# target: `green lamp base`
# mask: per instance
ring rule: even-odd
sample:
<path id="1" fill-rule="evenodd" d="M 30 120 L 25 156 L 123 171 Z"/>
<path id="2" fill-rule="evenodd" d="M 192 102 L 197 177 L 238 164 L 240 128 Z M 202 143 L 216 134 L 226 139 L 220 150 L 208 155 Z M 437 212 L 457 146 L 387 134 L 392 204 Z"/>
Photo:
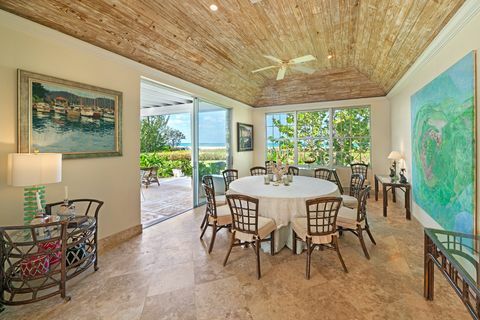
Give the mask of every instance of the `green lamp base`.
<path id="1" fill-rule="evenodd" d="M 38 211 L 36 196 L 37 191 L 39 194 L 42 208 L 45 208 L 46 201 L 45 198 L 45 185 L 41 186 L 28 187 L 24 188 L 24 225 L 29 225 L 36 215 Z"/>

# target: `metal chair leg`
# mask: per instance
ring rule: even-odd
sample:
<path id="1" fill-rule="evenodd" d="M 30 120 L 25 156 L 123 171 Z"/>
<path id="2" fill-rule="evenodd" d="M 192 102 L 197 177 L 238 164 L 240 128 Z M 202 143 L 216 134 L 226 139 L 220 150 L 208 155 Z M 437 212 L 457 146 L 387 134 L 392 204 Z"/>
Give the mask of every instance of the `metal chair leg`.
<path id="1" fill-rule="evenodd" d="M 307 237 L 306 242 L 307 248 L 306 255 L 307 253 L 306 270 L 306 278 L 307 280 L 310 279 L 310 275 L 311 257 L 311 251 L 312 253 L 311 246 L 311 239 Z"/>
<path id="2" fill-rule="evenodd" d="M 275 231 L 272 231 L 270 238 L 270 243 L 271 241 L 270 246 L 271 256 L 275 255 Z"/>
<path id="3" fill-rule="evenodd" d="M 366 227 L 366 231 L 371 241 L 374 245 L 376 245 L 376 241 L 375 241 L 371 232 L 367 223 Z"/>
<path id="4" fill-rule="evenodd" d="M 339 249 L 338 240 L 336 236 L 333 236 L 333 240 L 335 247 L 337 253 L 340 261 L 341 263 L 345 273 L 348 273 L 348 270 L 345 264 Z"/>
<path id="5" fill-rule="evenodd" d="M 296 234 L 294 230 L 292 228 L 292 254 L 295 255 L 297 254 L 297 243 Z"/>
<path id="6" fill-rule="evenodd" d="M 224 267 L 227 263 L 229 256 L 234 245 L 235 239 L 235 232 L 233 232 L 231 233 L 230 246 L 224 259 L 223 265 Z"/>
<path id="7" fill-rule="evenodd" d="M 359 225 L 357 228 L 357 234 L 363 250 L 364 254 L 368 260 L 370 257 L 367 249 L 366 246 L 363 236 L 363 231 L 361 227 Z"/>
<path id="8" fill-rule="evenodd" d="M 261 277 L 260 260 L 260 240 L 258 239 L 256 239 L 255 242 L 256 259 L 257 265 L 257 279 L 260 279 Z"/>
<path id="9" fill-rule="evenodd" d="M 214 244 L 216 236 L 217 230 L 217 225 L 215 221 L 212 227 L 212 236 L 208 252 L 210 254 L 213 249 Z"/>

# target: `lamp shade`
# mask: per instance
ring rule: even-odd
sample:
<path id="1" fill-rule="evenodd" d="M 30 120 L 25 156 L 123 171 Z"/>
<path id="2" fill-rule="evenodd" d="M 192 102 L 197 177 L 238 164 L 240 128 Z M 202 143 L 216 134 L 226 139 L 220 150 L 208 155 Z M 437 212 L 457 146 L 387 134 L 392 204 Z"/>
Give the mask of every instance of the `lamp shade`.
<path id="1" fill-rule="evenodd" d="M 397 151 L 393 151 L 389 154 L 388 159 L 392 160 L 396 160 L 397 161 L 401 159 L 402 159 L 402 155 Z"/>
<path id="2" fill-rule="evenodd" d="M 61 182 L 62 178 L 62 154 L 52 153 L 16 153 L 8 155 L 8 184 L 13 186 L 26 187 Z"/>

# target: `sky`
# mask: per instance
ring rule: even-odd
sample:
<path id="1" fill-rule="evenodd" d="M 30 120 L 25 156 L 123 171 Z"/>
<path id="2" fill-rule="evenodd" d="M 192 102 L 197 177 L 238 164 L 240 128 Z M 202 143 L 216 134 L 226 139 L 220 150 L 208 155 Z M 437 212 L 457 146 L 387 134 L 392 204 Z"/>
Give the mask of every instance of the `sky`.
<path id="1" fill-rule="evenodd" d="M 199 113 L 199 134 L 200 132 L 199 140 L 200 144 L 209 143 L 220 143 L 224 144 L 226 140 L 225 133 L 226 119 L 226 113 L 225 109 L 220 111 L 202 112 Z M 183 113 L 181 114 L 175 114 L 169 115 L 169 119 L 168 126 L 181 131 L 185 135 L 186 139 L 182 140 L 182 143 L 191 143 L 191 124 L 190 113 Z"/>

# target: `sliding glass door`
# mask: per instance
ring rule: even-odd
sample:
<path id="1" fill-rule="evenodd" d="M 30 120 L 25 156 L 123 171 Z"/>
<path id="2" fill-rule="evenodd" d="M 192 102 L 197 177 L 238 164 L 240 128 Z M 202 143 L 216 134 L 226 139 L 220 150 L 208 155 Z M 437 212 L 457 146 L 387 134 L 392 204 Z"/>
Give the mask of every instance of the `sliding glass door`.
<path id="1" fill-rule="evenodd" d="M 205 198 L 201 182 L 203 175 L 213 175 L 217 192 L 224 192 L 224 187 L 221 172 L 231 164 L 230 150 L 230 110 L 192 96 L 187 93 L 176 90 L 147 79 L 141 79 L 141 145 L 140 168 L 142 211 L 142 225 L 148 226 L 189 210 L 205 202 Z"/>
<path id="2" fill-rule="evenodd" d="M 195 180 L 194 201 L 195 205 L 199 205 L 205 202 L 205 195 L 201 183 L 203 175 L 213 175 L 215 187 L 217 193 L 223 192 L 224 186 L 223 184 L 222 171 L 229 167 L 231 163 L 230 132 L 230 110 L 203 100 L 196 99 L 195 107 L 194 144 L 194 166 Z"/>

